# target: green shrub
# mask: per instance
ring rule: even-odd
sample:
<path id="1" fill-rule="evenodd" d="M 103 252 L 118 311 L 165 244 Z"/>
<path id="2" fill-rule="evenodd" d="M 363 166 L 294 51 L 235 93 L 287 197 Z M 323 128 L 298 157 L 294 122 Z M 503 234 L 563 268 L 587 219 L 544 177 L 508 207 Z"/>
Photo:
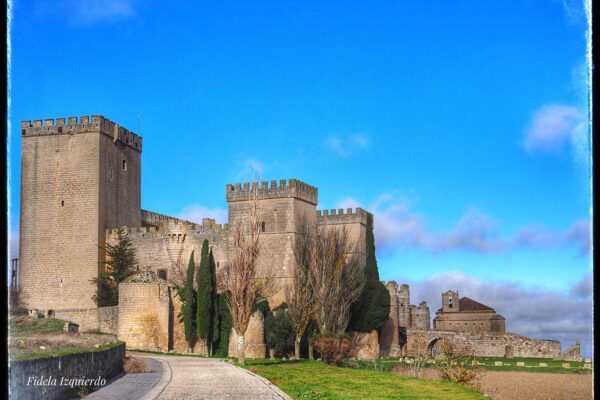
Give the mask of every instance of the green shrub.
<path id="1" fill-rule="evenodd" d="M 265 331 L 266 343 L 269 348 L 285 355 L 286 356 L 294 352 L 294 345 L 295 335 L 291 318 L 288 311 L 287 305 L 284 303 L 266 315 L 265 321 Z"/>

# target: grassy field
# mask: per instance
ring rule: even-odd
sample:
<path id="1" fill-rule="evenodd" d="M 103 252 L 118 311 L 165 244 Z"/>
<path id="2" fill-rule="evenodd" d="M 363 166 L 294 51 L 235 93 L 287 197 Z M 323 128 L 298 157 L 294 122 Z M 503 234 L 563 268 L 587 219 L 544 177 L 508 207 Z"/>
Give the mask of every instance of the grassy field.
<path id="1" fill-rule="evenodd" d="M 64 332 L 63 328 L 66 321 L 52 318 L 31 318 L 26 315 L 11 315 L 9 323 L 9 357 L 11 361 L 49 357 L 91 351 L 101 351 L 119 345 L 115 335 L 99 335 L 88 333 L 77 334 L 72 332 Z"/>
<path id="2" fill-rule="evenodd" d="M 422 380 L 364 369 L 354 369 L 330 366 L 320 361 L 306 360 L 292 360 L 288 361 L 260 359 L 261 360 L 246 360 L 246 366 L 241 366 L 266 378 L 295 399 L 325 399 L 329 400 L 340 399 L 446 399 L 450 398 L 454 400 L 467 399 L 486 399 L 483 394 L 450 382 L 430 381 Z"/>

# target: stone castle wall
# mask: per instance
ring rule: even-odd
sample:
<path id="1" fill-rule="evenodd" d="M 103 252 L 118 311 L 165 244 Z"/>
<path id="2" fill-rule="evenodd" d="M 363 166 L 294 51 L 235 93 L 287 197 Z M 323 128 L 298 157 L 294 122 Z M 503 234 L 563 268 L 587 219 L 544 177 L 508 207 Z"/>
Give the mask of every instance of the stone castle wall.
<path id="1" fill-rule="evenodd" d="M 136 267 L 140 270 L 150 269 L 155 272 L 166 270 L 167 282 L 172 282 L 174 268 L 179 267 L 186 271 L 191 253 L 194 251 L 194 260 L 197 267 L 200 263 L 202 243 L 206 238 L 212 250 L 217 268 L 225 264 L 228 258 L 228 244 L 227 231 L 220 225 L 203 225 L 179 223 L 172 223 L 159 228 L 151 227 L 131 228 L 125 227 L 124 231 L 131 242 L 136 255 L 137 263 Z M 107 242 L 113 245 L 117 243 L 118 235 L 116 229 L 106 231 Z"/>
<path id="2" fill-rule="evenodd" d="M 407 328 L 407 335 L 406 354 L 410 356 L 416 356 L 419 352 L 431 355 L 431 351 L 436 342 L 445 339 L 451 343 L 457 353 L 468 354 L 481 357 L 504 357 L 508 346 L 512 346 L 513 356 L 518 357 L 556 358 L 561 352 L 561 345 L 559 341 L 530 339 L 513 333 L 504 333 L 457 331 L 424 330 L 413 328 Z"/>
<path id="3" fill-rule="evenodd" d="M 266 345 L 264 339 L 264 316 L 262 312 L 257 311 L 252 314 L 248 327 L 244 336 L 245 344 L 245 358 L 266 358 Z M 238 357 L 238 352 L 237 348 L 238 342 L 238 336 L 234 329 L 232 329 L 229 342 L 228 352 L 228 356 L 233 357 Z"/>
<path id="4" fill-rule="evenodd" d="M 118 334 L 118 306 L 112 306 L 110 307 L 100 307 L 97 309 L 98 321 L 98 331 L 103 333 Z"/>

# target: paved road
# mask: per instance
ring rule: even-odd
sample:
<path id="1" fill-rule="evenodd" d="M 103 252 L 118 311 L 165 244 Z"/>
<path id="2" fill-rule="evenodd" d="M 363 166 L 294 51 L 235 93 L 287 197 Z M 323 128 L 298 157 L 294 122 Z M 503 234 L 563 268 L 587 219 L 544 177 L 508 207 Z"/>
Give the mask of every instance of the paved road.
<path id="1" fill-rule="evenodd" d="M 151 363 L 156 368 L 159 364 L 162 368 L 162 373 L 158 379 L 156 375 L 142 374 L 128 374 L 102 389 L 89 395 L 88 399 L 99 400 L 103 399 L 152 400 L 216 399 L 223 400 L 228 399 L 245 400 L 264 399 L 285 400 L 292 399 L 267 380 L 241 368 L 236 367 L 218 359 L 178 356 L 145 355 L 141 353 L 131 353 L 135 357 L 143 357 Z"/>
<path id="2" fill-rule="evenodd" d="M 99 400 L 109 399 L 132 400 L 138 400 L 155 388 L 162 385 L 156 385 L 163 382 L 167 383 L 169 377 L 168 365 L 165 365 L 160 361 L 154 358 L 145 358 L 148 370 L 146 373 L 134 374 L 126 374 L 118 377 L 101 389 L 86 396 L 86 399 Z"/>

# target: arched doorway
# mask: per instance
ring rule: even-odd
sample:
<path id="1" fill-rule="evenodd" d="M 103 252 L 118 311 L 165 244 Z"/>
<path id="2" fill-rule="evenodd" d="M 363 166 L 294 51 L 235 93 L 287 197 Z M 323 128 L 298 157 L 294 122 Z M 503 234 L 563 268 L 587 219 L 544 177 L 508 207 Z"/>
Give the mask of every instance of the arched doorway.
<path id="1" fill-rule="evenodd" d="M 429 343 L 428 348 L 428 357 L 434 359 L 444 359 L 446 356 L 446 349 L 450 349 L 451 344 L 448 340 L 441 338 L 435 338 Z"/>

